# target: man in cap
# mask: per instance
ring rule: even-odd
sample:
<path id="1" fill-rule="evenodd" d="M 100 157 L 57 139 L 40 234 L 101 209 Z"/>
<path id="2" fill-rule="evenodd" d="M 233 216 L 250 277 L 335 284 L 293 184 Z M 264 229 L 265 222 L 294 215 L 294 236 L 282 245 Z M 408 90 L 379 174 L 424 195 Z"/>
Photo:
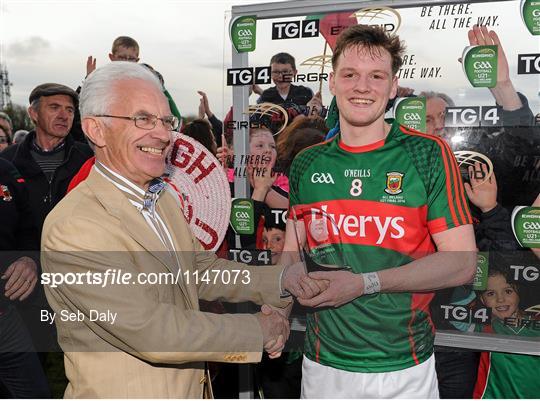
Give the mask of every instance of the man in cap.
<path id="1" fill-rule="evenodd" d="M 83 164 L 92 154 L 90 147 L 86 144 L 76 142 L 68 135 L 72 127 L 75 110 L 78 105 L 78 96 L 75 91 L 64 85 L 52 83 L 47 83 L 36 86 L 30 95 L 28 113 L 36 127 L 26 137 L 22 143 L 11 146 L 0 154 L 0 156 L 12 162 L 21 173 L 27 184 L 30 195 L 31 206 L 36 220 L 36 226 L 40 232 L 45 217 L 66 193 L 67 185 Z M 39 243 L 35 243 L 35 250 L 39 249 Z"/>

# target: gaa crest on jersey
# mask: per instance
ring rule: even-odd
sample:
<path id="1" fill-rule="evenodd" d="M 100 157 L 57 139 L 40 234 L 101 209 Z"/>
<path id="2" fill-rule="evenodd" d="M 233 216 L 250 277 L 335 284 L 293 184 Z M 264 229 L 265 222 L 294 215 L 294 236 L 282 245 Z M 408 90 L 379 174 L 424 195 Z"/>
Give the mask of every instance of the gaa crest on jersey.
<path id="1" fill-rule="evenodd" d="M 0 185 L 0 197 L 3 201 L 8 202 L 12 200 L 12 197 L 8 187 L 5 185 Z"/>
<path id="2" fill-rule="evenodd" d="M 391 195 L 395 195 L 399 194 L 403 192 L 402 187 L 403 178 L 404 174 L 403 173 L 395 172 L 387 172 L 386 188 L 383 190 L 387 193 Z"/>

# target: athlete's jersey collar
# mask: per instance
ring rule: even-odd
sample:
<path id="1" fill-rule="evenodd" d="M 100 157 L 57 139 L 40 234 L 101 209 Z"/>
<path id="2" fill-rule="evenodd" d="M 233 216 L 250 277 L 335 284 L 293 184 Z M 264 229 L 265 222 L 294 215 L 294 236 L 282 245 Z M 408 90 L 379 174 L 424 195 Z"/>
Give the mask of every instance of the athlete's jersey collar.
<path id="1" fill-rule="evenodd" d="M 385 139 L 380 140 L 367 145 L 357 146 L 350 146 L 345 144 L 341 139 L 341 132 L 338 133 L 337 138 L 339 148 L 347 152 L 354 153 L 363 153 L 375 150 L 382 147 L 391 140 L 396 134 L 399 129 L 399 124 L 393 119 L 387 119 L 384 121 L 391 125 L 389 132 Z"/>

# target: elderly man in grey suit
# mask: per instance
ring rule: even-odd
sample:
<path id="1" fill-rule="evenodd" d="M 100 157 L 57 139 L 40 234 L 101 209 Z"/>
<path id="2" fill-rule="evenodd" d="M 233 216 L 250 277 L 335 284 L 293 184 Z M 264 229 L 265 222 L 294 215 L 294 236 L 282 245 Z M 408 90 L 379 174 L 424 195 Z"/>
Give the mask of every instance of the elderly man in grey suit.
<path id="1" fill-rule="evenodd" d="M 69 382 L 65 397 L 73 398 L 202 398 L 205 380 L 204 361 L 258 362 L 264 348 L 271 356 L 279 355 L 289 334 L 289 323 L 279 309 L 291 303 L 287 291 L 305 298 L 319 292 L 318 284 L 307 279 L 300 264 L 257 268 L 219 259 L 204 250 L 191 232 L 179 207 L 176 196 L 159 177 L 164 173 L 166 156 L 171 144 L 171 131 L 178 127 L 178 120 L 171 113 L 159 81 L 144 67 L 130 62 L 115 62 L 94 71 L 85 81 L 80 97 L 80 109 L 84 132 L 95 147 L 96 163 L 88 178 L 69 194 L 47 217 L 42 238 L 42 260 L 47 297 L 55 313 L 59 342 L 65 353 L 66 372 Z M 263 313 L 253 314 L 218 315 L 199 311 L 198 299 L 239 302 L 250 301 L 263 305 Z M 202 280 L 203 274 L 227 271 L 232 280 Z M 150 285 L 148 278 L 164 275 L 175 278 L 170 282 Z"/>

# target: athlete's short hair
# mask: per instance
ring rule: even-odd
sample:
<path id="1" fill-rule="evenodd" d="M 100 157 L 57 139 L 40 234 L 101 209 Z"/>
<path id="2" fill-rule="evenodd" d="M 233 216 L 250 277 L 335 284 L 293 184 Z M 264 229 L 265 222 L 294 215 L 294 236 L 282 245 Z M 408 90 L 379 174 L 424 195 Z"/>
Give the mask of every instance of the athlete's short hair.
<path id="1" fill-rule="evenodd" d="M 139 46 L 136 40 L 130 37 L 126 36 L 119 36 L 113 41 L 111 53 L 114 54 L 120 48 L 118 47 L 132 48 L 136 49 L 138 55 L 139 51 Z"/>
<path id="2" fill-rule="evenodd" d="M 365 25 L 353 25 L 344 30 L 338 37 L 332 58 L 332 65 L 335 71 L 339 58 L 345 50 L 351 47 L 365 47 L 371 54 L 379 52 L 377 48 L 382 48 L 389 52 L 392 59 L 392 68 L 393 74 L 396 74 L 403 63 L 403 55 L 405 51 L 405 46 L 398 36 L 388 34 L 382 27 Z"/>

